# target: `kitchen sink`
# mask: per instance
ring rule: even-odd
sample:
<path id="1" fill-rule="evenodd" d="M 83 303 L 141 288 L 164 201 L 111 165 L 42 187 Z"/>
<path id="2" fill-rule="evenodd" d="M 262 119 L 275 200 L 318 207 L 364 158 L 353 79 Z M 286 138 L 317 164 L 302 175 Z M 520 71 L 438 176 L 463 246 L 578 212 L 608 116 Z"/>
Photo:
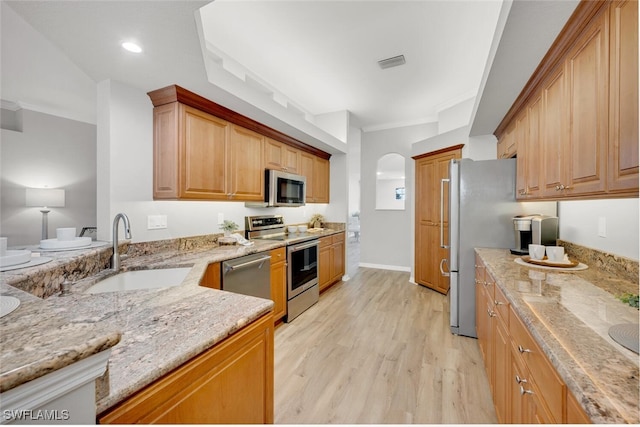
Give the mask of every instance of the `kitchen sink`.
<path id="1" fill-rule="evenodd" d="M 174 268 L 126 271 L 108 277 L 98 282 L 84 292 L 93 294 L 97 293 L 164 288 L 177 286 L 181 285 L 191 268 Z"/>

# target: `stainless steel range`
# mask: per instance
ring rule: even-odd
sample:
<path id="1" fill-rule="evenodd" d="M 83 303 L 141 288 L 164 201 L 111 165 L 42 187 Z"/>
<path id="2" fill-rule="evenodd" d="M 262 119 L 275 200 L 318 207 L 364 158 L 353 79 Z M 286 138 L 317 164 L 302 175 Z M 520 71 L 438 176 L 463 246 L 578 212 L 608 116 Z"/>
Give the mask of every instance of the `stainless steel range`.
<path id="1" fill-rule="evenodd" d="M 318 247 L 319 241 L 317 237 L 308 233 L 301 233 L 287 234 L 283 217 L 279 215 L 263 215 L 259 216 L 245 216 L 245 237 L 249 239 L 278 240 L 286 242 L 287 248 L 287 315 L 284 321 L 289 322 L 313 305 L 319 300 L 318 271 Z"/>

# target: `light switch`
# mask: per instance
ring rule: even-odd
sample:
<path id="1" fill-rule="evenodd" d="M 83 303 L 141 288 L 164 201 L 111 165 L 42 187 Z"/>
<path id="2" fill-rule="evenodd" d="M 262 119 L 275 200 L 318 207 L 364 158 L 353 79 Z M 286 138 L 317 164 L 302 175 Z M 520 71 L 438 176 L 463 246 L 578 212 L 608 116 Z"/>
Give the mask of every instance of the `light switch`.
<path id="1" fill-rule="evenodd" d="M 599 217 L 598 220 L 598 236 L 601 237 L 606 238 L 606 217 Z"/>
<path id="2" fill-rule="evenodd" d="M 148 223 L 147 228 L 148 230 L 157 229 L 166 229 L 167 227 L 167 215 L 148 215 Z"/>
<path id="3" fill-rule="evenodd" d="M 218 224 L 221 225 L 224 221 L 224 213 L 218 213 Z"/>

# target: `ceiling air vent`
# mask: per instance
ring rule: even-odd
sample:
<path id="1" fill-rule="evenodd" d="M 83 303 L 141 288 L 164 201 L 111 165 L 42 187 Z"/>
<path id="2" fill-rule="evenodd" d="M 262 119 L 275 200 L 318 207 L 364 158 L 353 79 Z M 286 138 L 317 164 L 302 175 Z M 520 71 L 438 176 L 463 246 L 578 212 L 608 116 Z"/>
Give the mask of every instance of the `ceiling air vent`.
<path id="1" fill-rule="evenodd" d="M 378 61 L 378 63 L 381 69 L 384 69 L 402 65 L 406 63 L 404 55 L 399 55 L 397 56 L 385 59 Z"/>

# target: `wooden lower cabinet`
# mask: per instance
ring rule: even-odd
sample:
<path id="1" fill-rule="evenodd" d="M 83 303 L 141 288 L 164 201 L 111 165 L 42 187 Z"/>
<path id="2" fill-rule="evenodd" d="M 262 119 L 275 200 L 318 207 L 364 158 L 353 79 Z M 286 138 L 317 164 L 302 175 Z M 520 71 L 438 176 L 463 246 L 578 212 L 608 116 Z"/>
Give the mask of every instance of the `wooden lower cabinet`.
<path id="1" fill-rule="evenodd" d="M 318 266 L 319 287 L 320 293 L 332 285 L 340 281 L 345 273 L 345 233 L 341 232 L 333 235 L 324 237 L 319 239 Z"/>
<path id="2" fill-rule="evenodd" d="M 115 407 L 98 416 L 99 423 L 104 424 L 252 424 L 273 423 L 273 378 L 274 372 L 273 343 L 273 317 L 269 313 L 203 353 L 146 387 Z"/>
<path id="3" fill-rule="evenodd" d="M 271 258 L 271 298 L 274 303 L 273 313 L 274 323 L 280 321 L 287 313 L 287 272 L 286 249 L 283 247 L 275 249 L 270 252 Z"/>
<path id="4" fill-rule="evenodd" d="M 483 357 L 497 418 L 500 423 L 514 424 L 549 423 L 555 424 L 564 423 L 576 424 L 591 422 L 540 348 L 488 271 L 480 258 L 476 256 L 476 315 L 478 342 Z"/>
<path id="5" fill-rule="evenodd" d="M 221 290 L 221 266 L 220 262 L 216 262 L 208 265 L 208 266 L 202 279 L 199 284 L 200 286 Z"/>

